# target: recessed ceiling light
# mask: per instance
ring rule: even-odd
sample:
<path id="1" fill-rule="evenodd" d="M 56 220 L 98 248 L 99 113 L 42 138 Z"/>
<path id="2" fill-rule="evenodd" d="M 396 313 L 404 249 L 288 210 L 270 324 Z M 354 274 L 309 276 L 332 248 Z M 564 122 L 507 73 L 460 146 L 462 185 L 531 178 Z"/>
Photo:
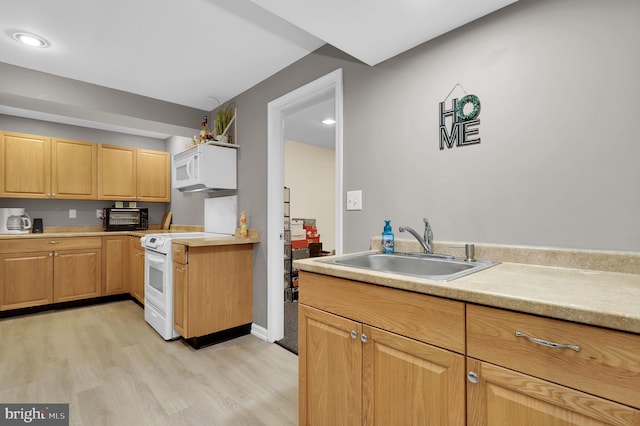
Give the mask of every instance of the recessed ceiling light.
<path id="1" fill-rule="evenodd" d="M 337 122 L 333 119 L 325 119 L 321 122 L 326 125 L 332 125 L 336 123 Z"/>
<path id="2" fill-rule="evenodd" d="M 50 44 L 47 40 L 40 36 L 34 34 L 21 31 L 12 32 L 11 37 L 15 40 L 23 44 L 33 47 L 45 48 L 50 46 Z"/>

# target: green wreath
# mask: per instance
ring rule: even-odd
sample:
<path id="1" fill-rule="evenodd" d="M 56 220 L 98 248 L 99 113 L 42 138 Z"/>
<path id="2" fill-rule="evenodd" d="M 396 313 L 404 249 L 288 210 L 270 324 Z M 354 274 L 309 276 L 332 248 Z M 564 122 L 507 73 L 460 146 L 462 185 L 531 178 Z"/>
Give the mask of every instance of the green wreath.
<path id="1" fill-rule="evenodd" d="M 481 107 L 480 102 L 478 97 L 474 95 L 467 95 L 462 98 L 458 101 L 456 108 L 456 114 L 462 121 L 466 121 L 471 120 L 475 118 L 479 115 Z M 465 105 L 469 103 L 473 103 L 473 109 L 469 114 L 464 114 L 463 110 Z"/>

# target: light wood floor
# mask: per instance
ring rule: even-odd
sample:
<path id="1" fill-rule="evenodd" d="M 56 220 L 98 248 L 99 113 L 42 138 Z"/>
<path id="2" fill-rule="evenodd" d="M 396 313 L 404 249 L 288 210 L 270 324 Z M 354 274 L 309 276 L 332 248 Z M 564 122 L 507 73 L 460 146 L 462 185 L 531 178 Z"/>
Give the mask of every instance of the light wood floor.
<path id="1" fill-rule="evenodd" d="M 143 319 L 143 309 L 130 300 L 9 319 L 0 321 L 0 402 L 70 403 L 70 425 L 269 425 L 280 426 L 297 424 L 297 357 L 276 344 L 270 344 L 249 335 L 198 350 L 192 349 L 182 341 L 165 342 Z"/>

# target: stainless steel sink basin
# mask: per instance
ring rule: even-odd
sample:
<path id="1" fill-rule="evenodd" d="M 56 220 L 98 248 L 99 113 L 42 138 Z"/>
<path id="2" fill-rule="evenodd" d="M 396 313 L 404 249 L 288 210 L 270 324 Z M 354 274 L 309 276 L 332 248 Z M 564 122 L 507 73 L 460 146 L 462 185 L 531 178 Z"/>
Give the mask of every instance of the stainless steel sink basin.
<path id="1" fill-rule="evenodd" d="M 323 262 L 339 265 L 398 274 L 443 281 L 450 281 L 460 277 L 468 275 L 490 267 L 500 262 L 479 260 L 471 262 L 452 258 L 438 257 L 431 255 L 397 254 L 365 253 L 364 254 L 348 255 L 323 260 Z"/>

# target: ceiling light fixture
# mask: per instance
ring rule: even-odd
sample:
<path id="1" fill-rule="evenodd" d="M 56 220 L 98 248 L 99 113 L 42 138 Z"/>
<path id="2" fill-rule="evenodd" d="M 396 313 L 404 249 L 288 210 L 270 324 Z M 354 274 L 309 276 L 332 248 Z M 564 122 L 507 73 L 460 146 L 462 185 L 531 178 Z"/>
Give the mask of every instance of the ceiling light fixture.
<path id="1" fill-rule="evenodd" d="M 45 48 L 51 45 L 47 40 L 42 37 L 35 34 L 21 31 L 16 31 L 11 33 L 11 37 L 15 40 L 23 44 L 33 47 Z"/>
<path id="2" fill-rule="evenodd" d="M 322 120 L 322 123 L 326 125 L 332 125 L 336 123 L 337 122 L 333 119 L 326 119 Z"/>

